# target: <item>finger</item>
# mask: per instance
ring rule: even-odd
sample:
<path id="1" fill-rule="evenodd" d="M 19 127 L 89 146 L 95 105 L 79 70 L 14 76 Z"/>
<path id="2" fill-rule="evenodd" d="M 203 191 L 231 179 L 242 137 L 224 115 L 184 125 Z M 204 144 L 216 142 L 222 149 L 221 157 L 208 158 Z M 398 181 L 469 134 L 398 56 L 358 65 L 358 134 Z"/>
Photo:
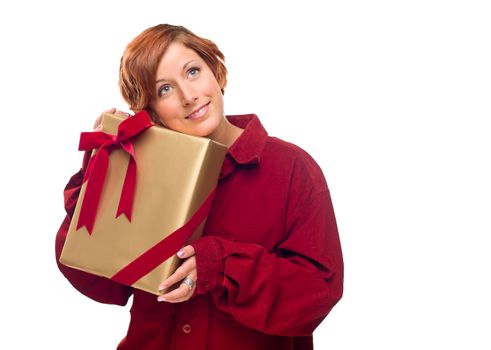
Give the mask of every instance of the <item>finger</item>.
<path id="1" fill-rule="evenodd" d="M 119 116 L 124 117 L 126 118 L 130 116 L 130 114 L 126 112 L 118 110 L 114 112 L 114 114 Z"/>
<path id="2" fill-rule="evenodd" d="M 194 286 L 191 290 L 187 284 L 181 284 L 179 287 L 172 291 L 163 295 L 160 296 L 156 299 L 159 301 L 165 301 L 171 303 L 173 303 L 182 302 L 190 299 L 193 294 Z"/>
<path id="3" fill-rule="evenodd" d="M 195 271 L 196 267 L 195 258 L 193 257 L 194 258 L 190 258 L 183 263 L 174 273 L 165 280 L 163 281 L 159 287 L 159 290 L 163 290 L 181 281 L 187 276 L 191 274 Z"/>
<path id="4" fill-rule="evenodd" d="M 116 108 L 112 108 L 104 111 L 99 116 L 96 120 L 93 128 L 95 129 L 101 124 L 102 118 L 104 113 L 114 113 L 116 112 Z"/>
<path id="5" fill-rule="evenodd" d="M 95 121 L 94 124 L 93 129 L 94 127 L 94 131 L 95 130 L 101 126 L 102 117 L 102 113 Z"/>
<path id="6" fill-rule="evenodd" d="M 195 280 L 196 274 L 196 261 L 194 257 L 191 257 L 186 260 L 180 267 L 176 269 L 176 271 L 159 285 L 159 289 L 160 291 L 164 290 L 173 285 L 183 280 L 187 275 L 192 276 L 193 280 Z"/>
<path id="7" fill-rule="evenodd" d="M 193 246 L 189 245 L 188 245 L 184 247 L 177 253 L 177 256 L 182 259 L 190 257 L 195 255 L 195 251 Z"/>

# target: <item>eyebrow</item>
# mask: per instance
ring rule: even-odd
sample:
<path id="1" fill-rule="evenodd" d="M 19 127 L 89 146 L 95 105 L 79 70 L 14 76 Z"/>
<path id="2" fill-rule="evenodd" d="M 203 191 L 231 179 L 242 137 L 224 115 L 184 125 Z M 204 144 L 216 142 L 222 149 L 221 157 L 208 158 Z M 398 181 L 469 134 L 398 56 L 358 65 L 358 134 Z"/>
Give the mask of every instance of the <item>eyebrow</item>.
<path id="1" fill-rule="evenodd" d="M 193 62 L 197 60 L 194 59 L 190 61 L 189 61 L 183 65 L 182 69 L 183 71 L 186 70 L 187 66 L 191 64 Z M 164 79 L 157 79 L 155 83 L 163 82 L 167 81 Z"/>

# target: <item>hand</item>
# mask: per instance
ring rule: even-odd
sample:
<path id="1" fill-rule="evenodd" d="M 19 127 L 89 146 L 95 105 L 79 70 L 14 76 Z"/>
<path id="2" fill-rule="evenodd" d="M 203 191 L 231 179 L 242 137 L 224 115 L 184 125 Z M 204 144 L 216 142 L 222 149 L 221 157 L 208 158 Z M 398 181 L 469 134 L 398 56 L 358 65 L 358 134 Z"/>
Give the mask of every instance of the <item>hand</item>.
<path id="1" fill-rule="evenodd" d="M 112 108 L 107 110 L 106 110 L 102 113 L 100 115 L 96 120 L 94 124 L 94 131 L 101 131 L 102 129 L 102 123 L 101 125 L 102 118 L 104 113 L 110 113 L 115 114 L 119 116 L 125 117 L 129 117 L 131 115 L 128 113 L 117 110 L 115 109 L 117 108 Z"/>
<path id="2" fill-rule="evenodd" d="M 173 285 L 180 282 L 187 277 L 193 280 L 194 284 L 192 288 L 188 285 L 182 282 L 179 287 L 165 294 L 161 295 L 156 299 L 159 301 L 165 301 L 171 303 L 177 303 L 189 300 L 192 296 L 196 287 L 197 274 L 195 253 L 194 249 L 190 244 L 181 249 L 177 254 L 178 257 L 182 259 L 186 259 L 178 269 L 170 276 L 160 284 L 159 289 L 160 291 L 164 291 Z"/>

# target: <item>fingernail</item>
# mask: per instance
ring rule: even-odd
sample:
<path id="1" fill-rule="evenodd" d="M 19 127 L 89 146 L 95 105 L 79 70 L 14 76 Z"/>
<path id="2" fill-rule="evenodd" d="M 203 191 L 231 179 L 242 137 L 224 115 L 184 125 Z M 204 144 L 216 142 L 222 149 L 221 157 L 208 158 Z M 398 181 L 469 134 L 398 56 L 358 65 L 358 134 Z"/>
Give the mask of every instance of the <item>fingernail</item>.
<path id="1" fill-rule="evenodd" d="M 160 296 L 156 299 L 160 302 L 163 301 L 167 301 L 166 300 L 163 296 Z"/>
<path id="2" fill-rule="evenodd" d="M 163 290 L 167 289 L 167 286 L 163 284 L 159 286 L 159 291 L 163 291 Z"/>
<path id="3" fill-rule="evenodd" d="M 178 251 L 177 255 L 178 257 L 183 258 L 185 254 L 183 249 L 182 249 Z"/>

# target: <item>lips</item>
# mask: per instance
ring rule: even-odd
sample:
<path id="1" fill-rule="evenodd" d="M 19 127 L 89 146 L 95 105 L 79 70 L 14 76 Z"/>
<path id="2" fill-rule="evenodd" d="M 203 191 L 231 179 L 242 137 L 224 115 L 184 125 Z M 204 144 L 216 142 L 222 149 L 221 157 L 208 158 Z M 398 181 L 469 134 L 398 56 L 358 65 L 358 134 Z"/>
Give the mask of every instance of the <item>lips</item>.
<path id="1" fill-rule="evenodd" d="M 207 103 L 194 111 L 186 117 L 185 118 L 185 119 L 194 120 L 198 119 L 204 116 L 208 111 L 210 102 Z"/>

